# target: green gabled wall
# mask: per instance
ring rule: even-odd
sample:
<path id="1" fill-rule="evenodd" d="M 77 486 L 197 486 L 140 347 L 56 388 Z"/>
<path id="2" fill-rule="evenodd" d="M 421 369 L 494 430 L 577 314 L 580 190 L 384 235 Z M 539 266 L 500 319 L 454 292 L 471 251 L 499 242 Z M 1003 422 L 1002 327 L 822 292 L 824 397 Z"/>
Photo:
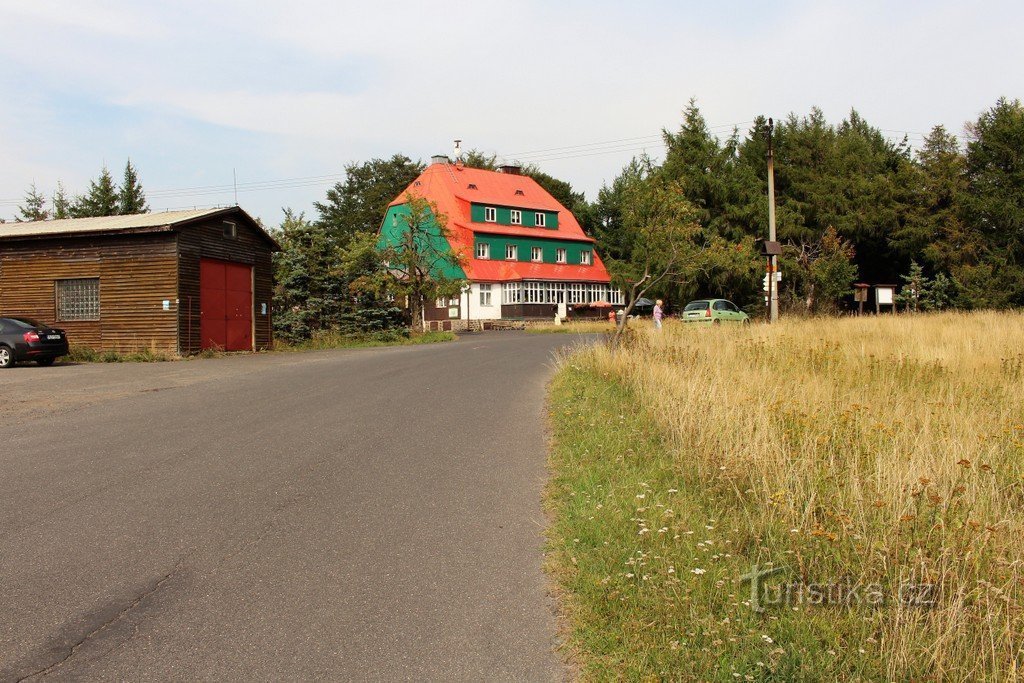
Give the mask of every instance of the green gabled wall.
<path id="1" fill-rule="evenodd" d="M 558 212 L 552 211 L 545 211 L 520 207 L 507 207 L 472 203 L 471 208 L 471 220 L 475 223 L 485 223 L 485 208 L 489 206 L 496 209 L 496 224 L 503 225 L 511 225 L 511 210 L 516 209 L 522 211 L 522 223 L 516 226 L 529 227 L 537 227 L 535 213 L 545 213 L 545 225 L 542 229 L 556 230 L 558 226 Z"/>
<path id="2" fill-rule="evenodd" d="M 564 247 L 567 251 L 567 265 L 581 265 L 580 257 L 581 251 L 591 251 L 591 265 L 595 264 L 594 244 L 564 240 L 505 236 L 482 234 L 475 234 L 474 253 L 476 254 L 476 244 L 483 242 L 490 244 L 490 260 L 498 261 L 505 260 L 505 253 L 506 245 L 512 244 L 518 247 L 517 260 L 523 262 L 531 262 L 532 247 L 537 246 L 542 248 L 543 262 L 549 264 L 556 264 L 556 249 Z"/>
<path id="3" fill-rule="evenodd" d="M 402 236 L 408 229 L 408 217 L 411 213 L 405 204 L 389 207 L 382 224 L 378 240 L 378 248 L 386 246 L 393 246 L 400 243 Z M 426 231 L 428 233 L 422 246 L 440 253 L 452 253 L 451 246 L 447 239 L 443 237 L 432 213 L 431 222 Z M 451 264 L 444 264 L 435 274 L 451 279 L 466 279 L 466 274 L 462 268 Z"/>

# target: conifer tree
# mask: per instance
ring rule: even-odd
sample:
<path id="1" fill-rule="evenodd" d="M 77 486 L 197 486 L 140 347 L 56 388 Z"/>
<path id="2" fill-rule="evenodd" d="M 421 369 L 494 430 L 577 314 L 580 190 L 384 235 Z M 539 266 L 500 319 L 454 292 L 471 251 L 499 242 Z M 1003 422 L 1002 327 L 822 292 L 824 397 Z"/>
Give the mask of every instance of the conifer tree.
<path id="1" fill-rule="evenodd" d="M 72 215 L 77 218 L 84 217 L 110 216 L 118 214 L 120 206 L 118 189 L 107 167 L 104 165 L 98 178 L 90 182 L 89 190 L 86 195 L 77 197 L 72 210 Z"/>
<path id="2" fill-rule="evenodd" d="M 62 182 L 58 181 L 56 190 L 52 198 L 53 214 L 53 219 L 64 219 L 72 217 L 72 206 Z"/>
<path id="3" fill-rule="evenodd" d="M 119 213 L 123 215 L 146 213 L 149 209 L 147 205 L 144 191 L 139 181 L 136 169 L 129 159 L 126 164 L 119 194 Z"/>
<path id="4" fill-rule="evenodd" d="M 46 201 L 45 196 L 38 191 L 34 181 L 26 192 L 25 199 L 25 204 L 18 207 L 20 215 L 16 217 L 16 222 L 38 221 L 47 220 L 50 216 L 49 211 L 46 210 Z"/>

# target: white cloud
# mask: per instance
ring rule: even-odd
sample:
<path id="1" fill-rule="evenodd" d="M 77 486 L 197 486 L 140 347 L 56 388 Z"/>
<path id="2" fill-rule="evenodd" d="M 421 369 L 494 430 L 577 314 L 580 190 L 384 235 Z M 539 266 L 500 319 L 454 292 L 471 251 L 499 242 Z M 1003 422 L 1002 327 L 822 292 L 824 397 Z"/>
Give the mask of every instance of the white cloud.
<path id="1" fill-rule="evenodd" d="M 335 172 L 344 162 L 401 151 L 422 157 L 449 147 L 451 138 L 462 137 L 467 146 L 505 153 L 654 135 L 663 127 L 675 128 L 688 98 L 695 95 L 710 124 L 745 122 L 762 113 L 779 117 L 818 105 L 834 120 L 856 107 L 879 128 L 923 131 L 940 122 L 955 130 L 1002 94 L 1019 95 L 1024 88 L 1024 72 L 1011 66 L 1024 61 L 1024 47 L 1014 34 L 1024 10 L 1009 2 L 801 2 L 764 3 L 562 2 L 326 2 L 255 3 L 248 0 L 187 0 L 176 3 L 37 0 L 0 7 L 0 20 L 9 30 L 0 46 L 0 96 L 12 104 L 0 118 L 0 197 L 20 196 L 27 181 L 16 176 L 49 173 L 66 179 L 94 175 L 98 158 L 149 157 L 155 166 L 142 171 L 173 187 L 190 183 L 207 171 L 223 179 L 223 167 L 182 176 L 203 145 L 217 153 L 220 166 L 242 166 L 251 180 Z M 592 193 L 647 141 L 637 141 L 616 154 L 594 155 L 583 149 L 545 156 L 544 167 Z M 268 212 L 283 203 L 308 205 L 312 198 L 299 189 L 287 194 L 251 198 Z M 102 119 L 113 116 L 128 121 L 123 127 Z"/>

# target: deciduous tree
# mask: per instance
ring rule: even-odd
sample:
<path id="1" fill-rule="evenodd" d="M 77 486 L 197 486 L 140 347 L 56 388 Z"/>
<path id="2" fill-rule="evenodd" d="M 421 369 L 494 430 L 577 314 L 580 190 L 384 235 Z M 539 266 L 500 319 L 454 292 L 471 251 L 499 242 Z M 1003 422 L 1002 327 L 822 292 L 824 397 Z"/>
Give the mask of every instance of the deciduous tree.
<path id="1" fill-rule="evenodd" d="M 353 286 L 356 290 L 407 301 L 413 328 L 424 324 L 423 308 L 426 301 L 459 296 L 466 281 L 461 275 L 462 256 L 451 250 L 446 216 L 431 202 L 408 192 L 405 197 L 405 211 L 399 215 L 401 226 L 394 239 L 375 244 L 376 258 L 385 267 L 356 279 Z"/>
<path id="2" fill-rule="evenodd" d="M 388 159 L 374 159 L 361 163 L 352 163 L 345 166 L 346 179 L 328 190 L 325 201 L 313 203 L 319 215 L 318 223 L 343 245 L 359 232 L 376 232 L 386 212 L 387 206 L 409 186 L 423 170 L 423 164 L 401 154 L 396 154 Z"/>
<path id="3" fill-rule="evenodd" d="M 615 335 L 616 343 L 624 332 L 627 319 L 639 299 L 675 281 L 686 280 L 700 266 L 699 259 L 704 247 L 699 240 L 701 229 L 697 219 L 699 212 L 684 196 L 682 187 L 677 183 L 667 180 L 659 170 L 648 165 L 622 189 L 622 230 L 629 233 L 629 238 L 622 241 L 629 244 L 617 257 L 609 257 L 606 261 L 614 284 L 625 292 L 626 304 Z"/>

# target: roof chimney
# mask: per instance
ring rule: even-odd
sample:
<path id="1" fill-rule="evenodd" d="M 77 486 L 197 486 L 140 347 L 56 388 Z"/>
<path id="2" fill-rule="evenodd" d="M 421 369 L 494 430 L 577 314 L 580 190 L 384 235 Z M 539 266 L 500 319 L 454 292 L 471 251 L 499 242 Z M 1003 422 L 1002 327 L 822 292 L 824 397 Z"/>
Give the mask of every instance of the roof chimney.
<path id="1" fill-rule="evenodd" d="M 498 167 L 499 172 L 512 175 L 521 175 L 521 166 L 517 164 L 505 164 Z"/>
<path id="2" fill-rule="evenodd" d="M 458 162 L 462 162 L 462 156 L 461 139 L 454 139 L 454 159 Z"/>
<path id="3" fill-rule="evenodd" d="M 432 164 L 449 164 L 450 160 L 447 156 L 442 154 L 438 154 L 431 157 Z"/>

